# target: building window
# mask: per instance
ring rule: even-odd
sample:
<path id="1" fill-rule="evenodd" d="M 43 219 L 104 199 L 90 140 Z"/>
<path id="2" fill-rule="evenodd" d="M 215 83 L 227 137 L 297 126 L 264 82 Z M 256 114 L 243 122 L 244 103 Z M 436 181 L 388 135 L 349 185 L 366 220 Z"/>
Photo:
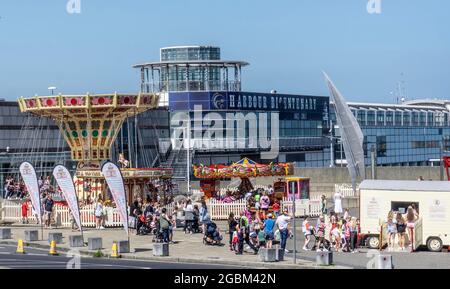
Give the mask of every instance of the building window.
<path id="1" fill-rule="evenodd" d="M 413 111 L 412 114 L 412 125 L 414 126 L 418 126 L 419 124 L 419 112 Z"/>
<path id="2" fill-rule="evenodd" d="M 384 126 L 385 124 L 385 111 L 377 111 L 376 116 L 377 114 L 377 125 L 380 126 Z"/>
<path id="3" fill-rule="evenodd" d="M 374 126 L 375 124 L 375 111 L 368 111 L 367 114 L 367 125 L 370 126 Z"/>
<path id="4" fill-rule="evenodd" d="M 419 121 L 419 126 L 425 126 L 426 124 L 426 114 L 428 113 L 424 112 L 420 112 Z M 429 123 L 428 124 L 429 126 Z"/>
<path id="5" fill-rule="evenodd" d="M 403 126 L 410 126 L 411 124 L 410 125 L 411 117 L 411 112 L 409 111 L 404 111 L 403 114 Z"/>
<path id="6" fill-rule="evenodd" d="M 393 126 L 394 124 L 394 116 L 392 111 L 388 111 L 387 113 L 386 111 L 386 125 L 389 126 Z"/>
<path id="7" fill-rule="evenodd" d="M 376 141 L 377 152 L 377 156 L 382 157 L 386 156 L 387 146 L 386 136 L 377 136 Z"/>
<path id="8" fill-rule="evenodd" d="M 359 110 L 357 114 L 357 120 L 358 122 L 361 126 L 365 126 L 366 124 L 365 120 L 366 116 L 365 110 Z"/>
<path id="9" fill-rule="evenodd" d="M 439 141 L 413 141 L 412 144 L 412 149 L 417 149 L 434 148 L 440 148 Z"/>

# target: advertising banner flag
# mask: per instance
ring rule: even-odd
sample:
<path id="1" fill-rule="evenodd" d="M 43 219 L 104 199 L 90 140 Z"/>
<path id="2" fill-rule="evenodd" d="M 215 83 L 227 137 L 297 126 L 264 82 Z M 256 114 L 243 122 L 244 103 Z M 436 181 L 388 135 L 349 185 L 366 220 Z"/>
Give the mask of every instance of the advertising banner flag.
<path id="1" fill-rule="evenodd" d="M 57 165 L 53 171 L 53 175 L 58 185 L 62 192 L 64 197 L 67 202 L 73 216 L 81 232 L 81 224 L 79 206 L 74 183 L 70 173 L 67 168 L 61 165 Z"/>
<path id="2" fill-rule="evenodd" d="M 37 176 L 33 165 L 28 162 L 24 162 L 20 165 L 19 170 L 22 178 L 29 193 L 32 205 L 36 214 L 38 215 L 39 221 L 42 224 L 41 206 L 40 193 Z"/>
<path id="3" fill-rule="evenodd" d="M 116 208 L 120 214 L 122 223 L 128 236 L 128 220 L 127 205 L 126 196 L 123 178 L 119 168 L 113 163 L 108 161 L 103 165 L 101 170 L 110 190 L 116 205 Z"/>

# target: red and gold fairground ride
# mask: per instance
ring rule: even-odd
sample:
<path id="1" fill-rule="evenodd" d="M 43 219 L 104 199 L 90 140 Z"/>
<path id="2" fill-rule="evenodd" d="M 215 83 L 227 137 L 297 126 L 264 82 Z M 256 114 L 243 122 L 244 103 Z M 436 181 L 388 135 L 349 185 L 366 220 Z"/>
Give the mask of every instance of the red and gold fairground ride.
<path id="1" fill-rule="evenodd" d="M 212 165 L 208 166 L 198 165 L 194 165 L 193 168 L 194 176 L 200 179 L 200 183 L 201 189 L 204 193 L 206 198 L 214 197 L 219 188 L 220 179 L 241 178 L 241 182 L 238 188 L 238 192 L 242 195 L 254 189 L 252 184 L 248 178 L 268 177 L 281 176 L 285 177 L 293 174 L 294 168 L 292 163 L 281 163 L 259 164 L 247 158 L 241 160 L 228 166 L 224 165 Z"/>
<path id="2" fill-rule="evenodd" d="M 111 149 L 124 122 L 127 118 L 158 107 L 160 95 L 143 93 L 137 94 L 115 94 L 85 95 L 73 95 L 39 96 L 28 98 L 21 97 L 18 101 L 21 112 L 28 113 L 38 116 L 52 119 L 58 126 L 71 151 L 71 158 L 78 163 L 75 178 L 78 196 L 80 200 L 93 199 L 100 195 L 104 201 L 110 201 L 106 183 L 101 173 L 101 162 L 113 158 Z M 129 163 L 121 156 L 120 162 L 129 202 L 139 196 L 143 197 L 145 186 L 159 179 L 167 180 L 172 178 L 172 169 L 130 168 Z"/>

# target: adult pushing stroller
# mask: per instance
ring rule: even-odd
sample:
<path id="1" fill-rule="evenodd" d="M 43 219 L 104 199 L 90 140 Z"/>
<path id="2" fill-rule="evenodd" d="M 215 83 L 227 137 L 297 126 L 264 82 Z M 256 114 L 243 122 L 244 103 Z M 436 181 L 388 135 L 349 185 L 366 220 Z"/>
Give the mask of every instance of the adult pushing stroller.
<path id="1" fill-rule="evenodd" d="M 221 235 L 219 230 L 217 226 L 214 222 L 209 222 L 206 226 L 205 235 L 204 233 L 203 243 L 206 245 L 215 245 L 222 246 L 225 245 L 221 243 L 223 236 Z"/>
<path id="2" fill-rule="evenodd" d="M 152 242 L 161 243 L 164 241 L 164 237 L 162 232 L 159 220 L 159 216 L 157 216 L 154 220 L 152 228 L 152 232 L 153 236 Z"/>
<path id="3" fill-rule="evenodd" d="M 310 232 L 312 233 L 310 236 L 311 240 L 308 245 L 308 249 L 311 250 L 317 250 L 317 249 L 321 250 L 325 250 L 330 251 L 332 247 L 332 243 L 327 239 L 325 234 L 322 236 L 319 235 L 317 231 L 317 230 L 314 229 Z M 320 246 L 319 248 L 319 241 L 321 238 Z"/>

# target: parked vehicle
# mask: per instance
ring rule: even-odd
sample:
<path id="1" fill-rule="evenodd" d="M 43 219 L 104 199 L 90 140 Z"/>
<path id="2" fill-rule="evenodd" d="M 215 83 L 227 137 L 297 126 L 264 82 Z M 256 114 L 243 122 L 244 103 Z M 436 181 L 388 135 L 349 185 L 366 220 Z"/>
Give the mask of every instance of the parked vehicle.
<path id="1" fill-rule="evenodd" d="M 446 181 L 402 181 L 380 180 L 365 180 L 359 185 L 360 193 L 360 210 L 361 232 L 364 235 L 363 240 L 369 248 L 382 248 L 387 242 L 386 219 L 389 212 L 392 211 L 396 213 L 406 214 L 408 206 L 414 204 L 419 217 L 414 223 L 412 242 L 412 249 L 415 250 L 421 246 L 426 246 L 430 251 L 437 252 L 441 251 L 443 247 L 450 245 L 450 182 Z"/>

